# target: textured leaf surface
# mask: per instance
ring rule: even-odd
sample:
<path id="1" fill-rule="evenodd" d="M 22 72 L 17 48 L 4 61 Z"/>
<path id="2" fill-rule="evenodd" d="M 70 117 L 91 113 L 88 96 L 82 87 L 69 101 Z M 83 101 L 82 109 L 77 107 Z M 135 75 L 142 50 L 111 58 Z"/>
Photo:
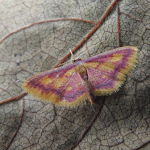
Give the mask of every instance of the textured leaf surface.
<path id="1" fill-rule="evenodd" d="M 150 86 L 150 70 L 149 66 L 150 62 L 150 10 L 150 2 L 145 0 L 136 1 L 130 0 L 122 0 L 119 5 L 120 9 L 120 24 L 121 42 L 122 46 L 136 46 L 140 50 L 139 61 L 138 65 L 134 72 L 128 77 L 124 85 L 119 92 L 107 97 L 97 97 L 97 103 L 92 106 L 89 104 L 75 108 L 70 108 L 56 107 L 49 103 L 42 102 L 29 95 L 25 97 L 25 103 L 23 120 L 21 126 L 9 148 L 11 150 L 23 149 L 27 150 L 40 149 L 65 150 L 76 144 L 90 124 L 95 114 L 100 107 L 102 101 L 105 99 L 103 106 L 97 118 L 78 145 L 74 148 L 75 150 L 120 149 L 132 149 L 139 148 L 146 144 L 147 149 L 149 149 L 150 133 L 150 94 L 149 90 Z M 73 49 L 89 32 L 95 25 L 81 21 L 61 21 L 33 24 L 37 22 L 53 19 L 64 18 L 78 18 L 95 22 L 98 21 L 110 5 L 112 1 L 60 1 L 16 1 L 0 0 L 0 40 L 7 36 L 0 44 L 0 101 L 17 95 L 22 92 L 21 86 L 24 81 L 36 74 L 51 69 L 55 63 L 68 53 L 68 49 Z M 118 47 L 117 13 L 116 6 L 108 16 L 100 27 L 77 52 L 74 57 L 78 56 L 82 52 L 88 52 L 83 54 L 81 58 L 85 59 L 98 54 Z M 0 106 L 0 150 L 5 149 L 12 138 L 19 124 L 22 108 L 22 100 L 9 103 Z M 27 28 L 24 28 L 32 24 L 34 25 Z"/>

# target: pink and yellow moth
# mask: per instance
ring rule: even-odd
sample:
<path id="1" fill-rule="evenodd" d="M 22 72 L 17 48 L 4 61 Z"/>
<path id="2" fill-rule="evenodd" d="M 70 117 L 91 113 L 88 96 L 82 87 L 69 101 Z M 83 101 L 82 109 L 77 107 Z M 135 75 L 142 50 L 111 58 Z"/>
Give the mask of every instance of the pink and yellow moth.
<path id="1" fill-rule="evenodd" d="M 134 68 L 137 61 L 138 53 L 138 48 L 129 46 L 127 47 L 123 47 L 119 48 L 97 55 L 84 60 L 79 60 L 81 59 L 76 60 L 74 64 L 67 65 L 54 69 L 43 72 L 32 77 L 27 80 L 23 83 L 22 87 L 27 93 L 31 94 L 35 97 L 49 102 L 53 102 L 54 104 L 68 106 L 75 106 L 79 104 L 87 99 L 93 104 L 94 102 L 92 98 L 94 96 L 100 96 L 109 95 L 113 93 L 118 91 L 120 86 L 124 83 L 126 75 Z"/>

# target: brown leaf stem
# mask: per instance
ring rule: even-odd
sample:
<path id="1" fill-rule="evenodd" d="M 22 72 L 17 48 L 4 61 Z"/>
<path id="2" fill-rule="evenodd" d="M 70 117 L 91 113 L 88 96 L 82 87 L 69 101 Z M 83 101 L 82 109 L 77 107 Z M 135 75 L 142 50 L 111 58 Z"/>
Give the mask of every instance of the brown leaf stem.
<path id="1" fill-rule="evenodd" d="M 86 36 L 72 51 L 73 52 L 74 52 L 84 44 L 99 27 L 110 12 L 115 5 L 118 0 L 114 0 L 112 4 L 109 6 L 107 10 L 101 18 L 97 23 L 96 25 Z M 68 58 L 71 54 L 70 51 L 66 56 L 61 59 L 53 68 L 56 68 Z"/>
<path id="2" fill-rule="evenodd" d="M 134 17 L 126 13 L 122 12 L 120 12 L 120 13 L 125 15 L 131 18 L 136 21 L 141 22 L 145 27 L 145 28 L 149 30 L 150 28 L 147 27 L 146 24 L 143 23 L 142 20 L 134 18 Z"/>
<path id="3" fill-rule="evenodd" d="M 90 123 L 87 127 L 84 132 L 80 138 L 77 142 L 77 143 L 72 146 L 67 150 L 69 150 L 73 149 L 75 147 L 81 142 L 85 135 L 88 131 L 98 116 L 102 109 L 105 99 L 105 97 L 104 97 L 101 103 L 99 108 L 94 117 Z"/>
<path id="4" fill-rule="evenodd" d="M 117 20 L 118 34 L 118 43 L 119 47 L 121 47 L 121 43 L 120 32 L 120 21 L 119 16 L 120 12 L 119 7 L 119 3 L 118 1 L 117 8 Z"/>
<path id="5" fill-rule="evenodd" d="M 24 111 L 24 97 L 22 100 L 22 111 L 20 121 L 18 126 L 13 136 L 10 141 L 5 150 L 9 150 L 8 149 L 10 146 L 18 131 L 21 125 L 23 117 Z"/>
<path id="6" fill-rule="evenodd" d="M 54 19 L 48 20 L 37 22 L 34 23 L 24 27 L 12 32 L 3 38 L 0 42 L 1 43 L 7 38 L 11 35 L 20 31 L 24 29 L 28 28 L 37 24 L 40 24 L 50 22 L 64 21 L 71 20 L 84 22 L 89 23 L 96 25 L 97 24 L 91 21 L 81 19 L 75 18 L 63 18 L 61 19 Z"/>
<path id="7" fill-rule="evenodd" d="M 7 99 L 1 102 L 0 101 L 0 105 L 6 103 L 10 102 L 11 101 L 18 100 L 28 94 L 25 92 L 22 93 L 18 95 L 18 96 Z"/>

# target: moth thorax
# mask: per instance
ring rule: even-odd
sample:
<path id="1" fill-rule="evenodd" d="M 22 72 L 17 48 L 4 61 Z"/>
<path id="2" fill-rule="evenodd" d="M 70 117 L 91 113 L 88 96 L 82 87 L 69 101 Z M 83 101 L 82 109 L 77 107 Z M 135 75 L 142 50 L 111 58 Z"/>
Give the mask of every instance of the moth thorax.
<path id="1" fill-rule="evenodd" d="M 79 65 L 78 67 L 78 71 L 81 77 L 84 81 L 87 81 L 88 79 L 87 70 L 83 65 Z"/>

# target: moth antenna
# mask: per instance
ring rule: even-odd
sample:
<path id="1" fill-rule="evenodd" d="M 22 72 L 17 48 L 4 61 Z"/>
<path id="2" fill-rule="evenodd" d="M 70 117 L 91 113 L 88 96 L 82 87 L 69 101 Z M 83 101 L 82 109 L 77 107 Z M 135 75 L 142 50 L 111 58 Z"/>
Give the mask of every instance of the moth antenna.
<path id="1" fill-rule="evenodd" d="M 83 52 L 78 55 L 78 58 L 77 56 L 75 60 L 81 58 L 79 57 L 85 53 L 85 51 Z"/>
<path id="2" fill-rule="evenodd" d="M 69 50 L 71 54 L 71 63 L 73 63 L 74 59 L 73 58 L 73 54 L 71 49 L 69 49 Z"/>

